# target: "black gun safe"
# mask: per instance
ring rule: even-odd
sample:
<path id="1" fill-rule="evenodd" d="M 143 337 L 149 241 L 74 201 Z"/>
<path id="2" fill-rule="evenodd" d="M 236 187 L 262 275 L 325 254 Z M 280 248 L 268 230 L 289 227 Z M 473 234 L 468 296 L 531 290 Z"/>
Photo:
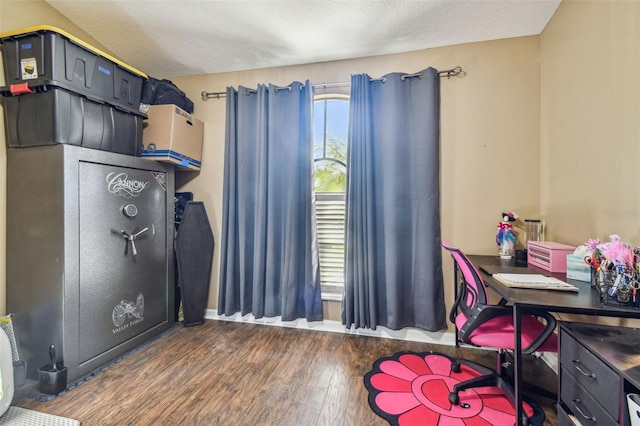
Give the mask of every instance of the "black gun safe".
<path id="1" fill-rule="evenodd" d="M 38 368 L 49 363 L 49 345 L 55 345 L 57 356 L 68 369 L 68 382 L 78 379 L 168 329 L 175 322 L 173 241 L 174 235 L 174 172 L 172 167 L 158 162 L 109 152 L 61 144 L 49 146 L 7 149 L 7 312 L 14 313 L 14 327 L 21 358 L 27 362 L 27 378 L 36 380 Z"/>

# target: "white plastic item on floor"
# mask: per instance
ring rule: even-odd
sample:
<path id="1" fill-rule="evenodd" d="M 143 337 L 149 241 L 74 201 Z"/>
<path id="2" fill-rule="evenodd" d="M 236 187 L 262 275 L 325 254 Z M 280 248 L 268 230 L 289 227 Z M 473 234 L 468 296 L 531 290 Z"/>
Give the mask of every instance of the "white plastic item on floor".
<path id="1" fill-rule="evenodd" d="M 13 366 L 13 362 L 10 342 L 4 330 L 0 329 L 0 416 L 5 413 L 11 404 L 13 399 L 14 391 Z"/>
<path id="2" fill-rule="evenodd" d="M 4 415 L 0 416 L 0 426 L 79 426 L 80 422 L 76 420 L 40 412 L 13 406 L 12 405 Z"/>
<path id="3" fill-rule="evenodd" d="M 640 426 L 640 394 L 631 393 L 627 395 L 627 400 L 631 426 Z"/>

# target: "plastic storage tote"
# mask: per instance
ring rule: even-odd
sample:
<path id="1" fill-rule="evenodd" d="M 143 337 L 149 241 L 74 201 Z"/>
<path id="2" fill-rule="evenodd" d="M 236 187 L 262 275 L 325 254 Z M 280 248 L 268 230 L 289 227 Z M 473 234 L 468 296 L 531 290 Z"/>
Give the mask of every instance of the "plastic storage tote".
<path id="1" fill-rule="evenodd" d="M 27 147 L 60 144 L 67 144 L 136 156 L 141 154 L 144 115 L 125 112 L 108 104 L 94 101 L 53 85 L 46 91 L 27 95 L 2 97 L 4 114 L 6 141 L 9 147 Z"/>
<path id="2" fill-rule="evenodd" d="M 94 100 L 105 102 L 130 112 L 139 112 L 143 82 L 148 78 L 145 74 L 57 28 L 49 26 L 37 26 L 0 34 L 0 44 L 2 44 L 5 80 L 7 85 L 1 89 L 4 96 L 36 92 L 42 86 L 56 86 L 70 90 Z"/>

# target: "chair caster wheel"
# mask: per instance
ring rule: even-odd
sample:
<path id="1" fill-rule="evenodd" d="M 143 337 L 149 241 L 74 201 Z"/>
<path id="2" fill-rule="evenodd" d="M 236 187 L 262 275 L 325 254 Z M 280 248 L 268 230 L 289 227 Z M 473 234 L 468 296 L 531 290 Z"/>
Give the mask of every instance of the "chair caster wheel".
<path id="1" fill-rule="evenodd" d="M 455 373 L 460 373 L 461 369 L 461 366 L 459 362 L 453 362 L 451 365 L 451 371 Z"/>
<path id="2" fill-rule="evenodd" d="M 454 392 L 450 392 L 448 396 L 448 399 L 451 404 L 455 405 L 459 405 L 460 403 L 459 397 L 458 393 Z"/>

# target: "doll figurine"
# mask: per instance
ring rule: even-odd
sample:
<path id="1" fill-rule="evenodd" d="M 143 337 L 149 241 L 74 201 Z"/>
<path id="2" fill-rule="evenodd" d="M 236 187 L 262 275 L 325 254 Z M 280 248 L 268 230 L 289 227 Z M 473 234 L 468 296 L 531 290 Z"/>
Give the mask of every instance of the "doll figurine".
<path id="1" fill-rule="evenodd" d="M 515 252 L 516 236 L 512 230 L 512 222 L 516 221 L 518 217 L 516 213 L 512 212 L 502 213 L 502 221 L 497 225 L 498 229 L 496 237 L 496 242 L 499 248 L 499 254 L 502 259 L 510 259 L 514 256 Z"/>

